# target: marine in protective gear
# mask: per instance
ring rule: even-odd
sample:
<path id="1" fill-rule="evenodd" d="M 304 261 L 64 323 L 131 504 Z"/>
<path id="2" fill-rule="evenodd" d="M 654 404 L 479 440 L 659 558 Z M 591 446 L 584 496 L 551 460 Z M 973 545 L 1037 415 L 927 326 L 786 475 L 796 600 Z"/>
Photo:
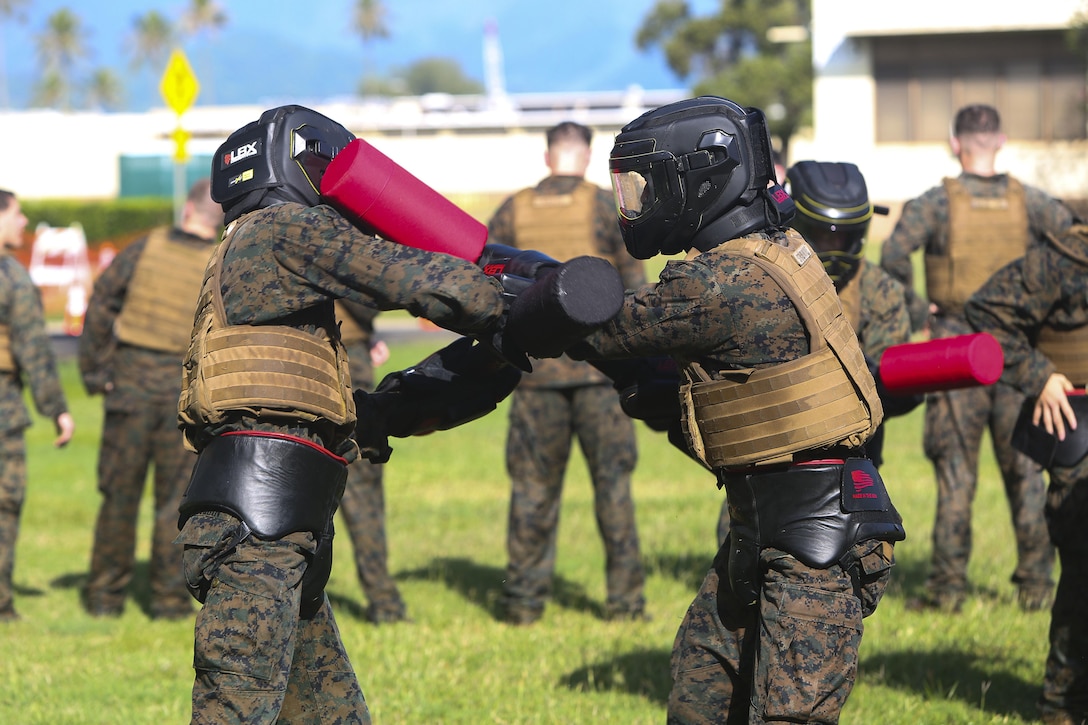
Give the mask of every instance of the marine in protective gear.
<path id="1" fill-rule="evenodd" d="M 627 292 L 620 314 L 568 352 L 582 360 L 671 356 L 683 375 L 680 404 L 689 449 L 712 471 L 727 494 L 738 532 L 721 547 L 677 634 L 672 655 L 673 685 L 668 704 L 670 722 L 772 721 L 835 722 L 851 689 L 864 617 L 874 610 L 891 575 L 893 543 L 904 531 L 878 472 L 865 455 L 864 444 L 882 418 L 882 409 L 860 346 L 821 262 L 797 232 L 784 229 L 796 213 L 793 199 L 775 183 L 771 144 L 762 112 L 716 97 L 699 97 L 657 108 L 623 127 L 609 160 L 625 244 L 636 258 L 687 251 L 685 259 L 667 261 L 658 282 Z M 827 406 L 817 420 L 804 414 L 807 404 Z M 756 414 L 736 417 L 737 404 Z"/>

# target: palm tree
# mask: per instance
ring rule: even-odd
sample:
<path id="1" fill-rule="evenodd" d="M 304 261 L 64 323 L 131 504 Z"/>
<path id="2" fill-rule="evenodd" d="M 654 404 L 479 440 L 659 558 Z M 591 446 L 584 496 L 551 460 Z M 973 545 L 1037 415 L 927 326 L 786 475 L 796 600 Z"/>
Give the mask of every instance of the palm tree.
<path id="1" fill-rule="evenodd" d="M 353 28 L 359 35 L 363 43 L 365 54 L 369 49 L 373 39 L 383 39 L 389 37 L 389 31 L 386 22 L 388 12 L 384 3 L 379 0 L 356 0 L 353 21 Z M 364 77 L 360 87 L 365 87 L 367 82 L 365 71 Z M 368 66 L 370 61 L 366 61 L 363 66 Z"/>
<path id="2" fill-rule="evenodd" d="M 25 22 L 26 18 L 21 10 L 22 6 L 28 4 L 29 0 L 0 0 L 0 23 L 6 25 L 11 18 L 20 23 Z M 8 82 L 6 63 L 4 37 L 0 33 L 0 107 L 7 109 L 10 105 Z"/>
<path id="3" fill-rule="evenodd" d="M 157 81 L 166 66 L 169 54 L 175 42 L 176 31 L 171 21 L 157 11 L 153 10 L 141 16 L 135 17 L 127 43 L 130 59 L 129 66 L 137 71 L 138 76 L 142 81 L 148 75 L 144 70 L 149 71 L 153 82 Z"/>
<path id="4" fill-rule="evenodd" d="M 228 16 L 220 4 L 214 0 L 191 0 L 190 7 L 182 14 L 181 25 L 184 34 L 193 37 L 197 37 L 206 32 L 211 34 L 220 29 L 228 23 Z M 211 51 L 206 48 L 205 56 L 201 62 L 203 76 L 201 85 L 208 90 L 207 98 L 213 101 L 212 86 L 212 63 L 207 56 Z"/>
<path id="5" fill-rule="evenodd" d="M 64 109 L 70 109 L 73 84 L 73 73 L 79 60 L 89 55 L 85 42 L 86 31 L 80 18 L 68 8 L 62 8 L 48 17 L 46 23 L 46 29 L 36 37 L 38 55 L 43 67 L 43 76 L 36 87 L 36 97 L 51 99 L 50 106 L 60 105 Z"/>
<path id="6" fill-rule="evenodd" d="M 96 108 L 112 110 L 121 106 L 124 96 L 122 84 L 116 74 L 108 68 L 99 68 L 93 72 L 86 93 L 86 105 L 90 108 Z"/>
<path id="7" fill-rule="evenodd" d="M 174 42 L 175 30 L 171 21 L 157 11 L 151 10 L 144 15 L 134 18 L 132 32 L 128 42 L 131 57 L 130 64 L 134 69 L 149 67 L 153 69 L 160 69 L 164 67 Z"/>

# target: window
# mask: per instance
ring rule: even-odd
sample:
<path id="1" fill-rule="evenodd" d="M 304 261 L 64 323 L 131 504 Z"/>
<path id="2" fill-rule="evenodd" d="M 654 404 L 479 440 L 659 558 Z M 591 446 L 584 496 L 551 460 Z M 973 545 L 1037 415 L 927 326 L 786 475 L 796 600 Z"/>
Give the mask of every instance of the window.
<path id="1" fill-rule="evenodd" d="M 872 38 L 876 95 L 877 142 L 946 141 L 952 119 L 958 108 L 971 103 L 987 103 L 1000 110 L 1005 131 L 1016 140 L 1067 140 L 1088 138 L 1088 63 L 1082 54 L 1068 48 L 1062 31 L 1017 32 L 886 37 Z"/>

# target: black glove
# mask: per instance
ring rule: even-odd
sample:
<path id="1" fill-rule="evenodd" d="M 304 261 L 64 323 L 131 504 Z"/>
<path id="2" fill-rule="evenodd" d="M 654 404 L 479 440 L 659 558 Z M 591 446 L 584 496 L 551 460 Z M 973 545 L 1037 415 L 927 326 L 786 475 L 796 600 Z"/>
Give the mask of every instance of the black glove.
<path id="1" fill-rule="evenodd" d="M 521 372 L 497 357 L 485 345 L 476 345 L 471 338 L 463 337 L 429 356 L 415 366 L 386 375 L 373 393 L 358 390 L 354 393 L 357 411 L 356 439 L 363 454 L 376 464 L 389 459 L 388 436 L 403 437 L 427 434 L 461 425 L 489 413 L 512 392 L 520 380 Z"/>

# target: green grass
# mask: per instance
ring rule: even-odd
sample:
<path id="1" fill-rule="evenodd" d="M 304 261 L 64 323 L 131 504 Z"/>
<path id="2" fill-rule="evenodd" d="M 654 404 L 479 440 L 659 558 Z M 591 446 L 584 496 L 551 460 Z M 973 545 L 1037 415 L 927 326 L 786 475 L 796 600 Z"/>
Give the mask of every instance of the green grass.
<path id="1" fill-rule="evenodd" d="M 503 464 L 505 405 L 492 415 L 457 429 L 417 439 L 396 440 L 386 477 L 390 562 L 415 622 L 377 628 L 362 619 L 363 597 L 352 567 L 350 541 L 340 535 L 329 590 L 344 639 L 377 723 L 662 723 L 669 684 L 669 654 L 675 631 L 713 555 L 716 522 L 722 498 L 709 476 L 650 430 L 640 427 L 640 462 L 633 480 L 652 622 L 602 622 L 603 560 L 584 463 L 576 453 L 569 470 L 562 513 L 555 597 L 538 626 L 513 629 L 493 617 L 503 575 L 508 484 Z M 52 427 L 40 419 L 28 433 L 30 483 L 14 575 L 22 621 L 0 627 L 0 723 L 155 723 L 188 720 L 192 649 L 192 622 L 159 623 L 146 616 L 149 507 L 144 507 L 133 598 L 120 620 L 94 620 L 80 610 L 77 591 L 85 577 L 98 498 L 94 479 L 102 401 L 87 398 L 79 388 L 73 363 L 65 360 L 62 369 L 79 430 L 69 449 L 51 448 Z M 891 590 L 866 625 L 858 682 L 843 714 L 843 723 L 1032 723 L 1046 653 L 1047 613 L 1021 614 L 1009 579 L 1015 557 L 1011 527 L 993 460 L 986 455 L 975 516 L 976 553 L 971 564 L 972 595 L 961 616 L 905 612 L 904 599 L 919 592 L 927 568 L 935 486 L 920 447 L 921 416 L 919 412 L 891 421 L 884 473 L 908 528 L 908 540 L 896 548 L 899 562 Z M 420 360 L 435 344 L 396 344 L 387 371 Z"/>

